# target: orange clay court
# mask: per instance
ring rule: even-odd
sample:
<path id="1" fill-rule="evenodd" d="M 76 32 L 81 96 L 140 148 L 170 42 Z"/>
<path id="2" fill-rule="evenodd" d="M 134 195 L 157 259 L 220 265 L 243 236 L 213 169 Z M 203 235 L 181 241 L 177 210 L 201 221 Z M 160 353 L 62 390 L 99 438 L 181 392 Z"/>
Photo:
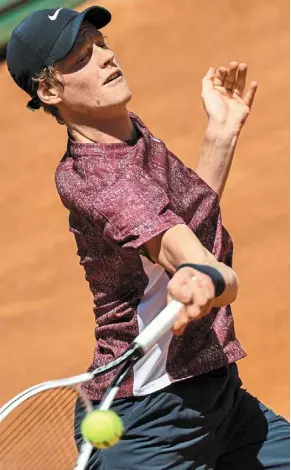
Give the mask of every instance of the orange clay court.
<path id="1" fill-rule="evenodd" d="M 289 121 L 289 2 L 285 0 L 221 0 L 217 2 L 210 0 L 102 0 L 101 4 L 113 12 L 113 21 L 105 30 L 110 45 L 115 49 L 134 94 L 130 108 L 142 117 L 155 135 L 166 141 L 169 147 L 189 166 L 194 165 L 205 127 L 206 121 L 200 100 L 201 79 L 209 66 L 226 65 L 232 60 L 245 61 L 249 66 L 249 80 L 257 79 L 259 87 L 252 114 L 243 130 L 222 202 L 223 222 L 232 235 L 235 246 L 235 267 L 240 279 L 240 294 L 233 307 L 237 334 L 248 354 L 239 364 L 245 388 L 285 417 L 289 416 Z M 25 109 L 26 95 L 15 86 L 3 62 L 0 66 L 1 190 L 1 248 L 0 281 L 1 379 L 0 404 L 36 382 L 83 372 L 90 362 L 94 343 L 94 323 L 91 294 L 78 261 L 74 239 L 67 229 L 68 214 L 62 206 L 54 186 L 54 170 L 65 149 L 66 141 L 65 129 L 42 112 L 32 113 Z M 87 3 L 80 6 L 81 11 L 87 7 Z"/>

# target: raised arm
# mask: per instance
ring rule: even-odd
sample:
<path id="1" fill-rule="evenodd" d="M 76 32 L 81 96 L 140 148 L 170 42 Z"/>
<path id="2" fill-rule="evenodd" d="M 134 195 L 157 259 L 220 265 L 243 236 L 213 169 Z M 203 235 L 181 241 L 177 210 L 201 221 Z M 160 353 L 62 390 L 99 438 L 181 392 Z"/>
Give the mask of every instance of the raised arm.
<path id="1" fill-rule="evenodd" d="M 219 199 L 221 198 L 228 176 L 240 132 L 250 112 L 257 88 L 257 83 L 253 80 L 245 92 L 247 72 L 247 65 L 243 63 L 231 62 L 228 67 L 210 68 L 202 81 L 202 98 L 204 107 L 208 117 L 208 123 L 205 135 L 198 157 L 195 168 L 196 173 L 218 194 Z"/>

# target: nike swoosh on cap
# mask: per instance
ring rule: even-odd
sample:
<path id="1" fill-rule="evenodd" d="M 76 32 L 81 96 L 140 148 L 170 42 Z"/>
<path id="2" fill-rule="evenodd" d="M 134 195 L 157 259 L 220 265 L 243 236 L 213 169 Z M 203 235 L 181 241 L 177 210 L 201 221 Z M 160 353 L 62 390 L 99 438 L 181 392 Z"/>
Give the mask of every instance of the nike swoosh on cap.
<path id="1" fill-rule="evenodd" d="M 56 20 L 57 17 L 59 13 L 62 8 L 59 8 L 52 16 L 48 15 L 48 18 L 53 21 Z"/>

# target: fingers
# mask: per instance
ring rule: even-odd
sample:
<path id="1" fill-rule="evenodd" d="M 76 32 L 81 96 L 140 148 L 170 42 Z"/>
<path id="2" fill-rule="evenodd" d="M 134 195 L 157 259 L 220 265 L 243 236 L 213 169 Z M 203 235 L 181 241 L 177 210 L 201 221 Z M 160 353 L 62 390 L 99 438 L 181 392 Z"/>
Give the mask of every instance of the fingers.
<path id="1" fill-rule="evenodd" d="M 189 322 L 188 315 L 185 307 L 182 307 L 180 311 L 177 319 L 173 326 L 173 329 L 174 335 L 180 335 L 184 330 Z"/>
<path id="2" fill-rule="evenodd" d="M 254 98 L 257 90 L 258 86 L 257 82 L 253 81 L 252 81 L 250 85 L 245 94 L 244 98 L 243 98 L 246 105 L 251 109 Z"/>
<path id="3" fill-rule="evenodd" d="M 235 83 L 233 89 L 233 93 L 237 94 L 240 97 L 242 97 L 244 92 L 246 82 L 247 72 L 247 64 L 243 63 L 240 63 L 238 66 L 237 75 Z"/>
<path id="4" fill-rule="evenodd" d="M 258 86 L 256 81 L 252 81 L 244 96 L 246 83 L 248 67 L 246 63 L 239 63 L 235 61 L 231 61 L 228 68 L 221 66 L 216 69 L 211 69 L 215 71 L 214 79 L 212 78 L 213 85 L 216 87 L 223 87 L 229 94 L 233 94 L 242 99 L 249 108 L 251 108 Z"/>
<path id="5" fill-rule="evenodd" d="M 173 327 L 174 334 L 178 335 L 182 333 L 189 322 L 195 320 L 200 319 L 210 311 L 212 307 L 212 302 L 215 295 L 215 292 L 213 284 L 210 278 L 206 275 L 191 268 L 183 268 L 176 273 L 168 284 L 168 292 L 167 301 L 169 302 L 175 299 L 183 303 L 184 305 L 180 311 L 177 319 Z"/>
<path id="6" fill-rule="evenodd" d="M 228 73 L 228 69 L 226 67 L 220 66 L 220 67 L 216 69 L 216 71 L 214 79 L 214 86 L 216 86 L 223 87 L 225 79 Z"/>
<path id="7" fill-rule="evenodd" d="M 192 301 L 188 307 L 188 313 L 189 317 L 193 319 L 197 317 L 197 307 L 204 308 L 212 296 L 213 292 L 209 293 L 208 285 L 209 281 L 207 277 L 207 283 L 204 282 L 204 278 L 195 276 L 192 279 L 192 285 L 190 286 L 191 290 L 191 301 Z"/>
<path id="8" fill-rule="evenodd" d="M 175 299 L 184 304 L 188 304 L 191 300 L 192 295 L 191 288 L 191 279 L 193 275 L 190 269 L 183 268 L 175 273 L 175 274 L 168 284 L 168 296 L 170 300 Z"/>
<path id="9" fill-rule="evenodd" d="M 227 91 L 231 92 L 233 91 L 236 80 L 237 73 L 239 64 L 236 62 L 230 62 L 228 72 L 225 78 L 224 83 L 224 87 Z"/>

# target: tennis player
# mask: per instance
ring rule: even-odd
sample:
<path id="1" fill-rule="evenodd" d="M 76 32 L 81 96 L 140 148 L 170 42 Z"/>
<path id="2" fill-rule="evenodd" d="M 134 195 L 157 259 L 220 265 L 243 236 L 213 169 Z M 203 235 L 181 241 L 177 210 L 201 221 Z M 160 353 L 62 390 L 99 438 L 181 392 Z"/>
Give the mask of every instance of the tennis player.
<path id="1" fill-rule="evenodd" d="M 75 237 L 81 263 L 94 298 L 94 311 L 96 319 L 96 345 L 90 370 L 119 356 L 134 338 L 172 298 L 185 304 L 172 331 L 135 366 L 132 374 L 121 388 L 113 408 L 119 413 L 125 423 L 126 433 L 121 441 L 112 448 L 94 451 L 88 469 L 132 470 L 205 469 L 228 470 L 289 469 L 289 424 L 242 388 L 236 364 L 246 354 L 236 337 L 230 305 L 236 298 L 238 286 L 237 276 L 231 268 L 233 250 L 231 238 L 222 224 L 219 205 L 241 129 L 249 114 L 257 86 L 253 81 L 245 92 L 247 65 L 232 62 L 226 67 L 210 68 L 203 79 L 202 98 L 208 117 L 208 124 L 195 169 L 188 168 L 167 148 L 166 144 L 152 134 L 144 122 L 127 108 L 131 92 L 113 51 L 106 43 L 102 31 L 112 16 L 103 7 L 92 7 L 80 13 L 64 8 L 35 11 L 16 27 L 8 44 L 7 59 L 8 68 L 15 82 L 30 95 L 29 109 L 42 108 L 68 129 L 67 149 L 56 171 L 56 185 L 62 201 L 69 212 L 69 226 Z M 97 406 L 114 372 L 87 384 L 86 392 Z M 76 420 L 76 440 L 80 436 Z M 149 63 L 149 74 L 155 72 Z"/>

